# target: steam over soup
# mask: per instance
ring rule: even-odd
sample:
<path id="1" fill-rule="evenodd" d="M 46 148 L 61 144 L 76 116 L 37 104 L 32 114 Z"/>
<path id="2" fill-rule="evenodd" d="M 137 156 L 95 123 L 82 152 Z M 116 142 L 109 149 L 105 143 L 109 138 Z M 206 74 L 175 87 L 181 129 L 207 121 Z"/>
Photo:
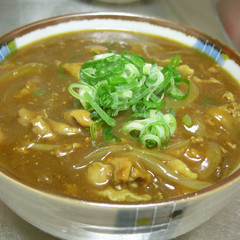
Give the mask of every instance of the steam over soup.
<path id="1" fill-rule="evenodd" d="M 21 179 L 41 188 L 87 200 L 114 201 L 146 201 L 162 199 L 197 191 L 213 184 L 228 176 L 238 166 L 240 157 L 239 143 L 240 125 L 240 91 L 239 84 L 213 60 L 198 51 L 168 40 L 157 37 L 127 32 L 105 31 L 87 31 L 56 36 L 30 44 L 8 56 L 0 65 L 0 161 L 1 167 Z"/>

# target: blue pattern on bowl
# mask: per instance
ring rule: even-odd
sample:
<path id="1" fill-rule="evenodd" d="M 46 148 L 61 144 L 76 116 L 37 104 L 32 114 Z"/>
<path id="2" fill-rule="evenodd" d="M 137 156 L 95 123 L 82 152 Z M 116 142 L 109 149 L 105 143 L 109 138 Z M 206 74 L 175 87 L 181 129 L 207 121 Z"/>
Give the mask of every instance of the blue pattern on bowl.
<path id="1" fill-rule="evenodd" d="M 16 49 L 16 45 L 15 40 L 13 40 L 9 42 L 8 43 L 1 46 L 0 47 L 0 61 L 1 61 L 9 54 L 15 51 Z"/>
<path id="2" fill-rule="evenodd" d="M 208 44 L 208 41 L 205 42 L 199 39 L 198 39 L 196 44 L 192 47 L 196 47 L 194 48 L 198 49 L 214 59 L 215 60 L 217 61 L 220 66 L 223 66 L 225 59 L 223 59 L 222 54 L 222 50 L 217 49 L 214 45 L 210 44 Z"/>

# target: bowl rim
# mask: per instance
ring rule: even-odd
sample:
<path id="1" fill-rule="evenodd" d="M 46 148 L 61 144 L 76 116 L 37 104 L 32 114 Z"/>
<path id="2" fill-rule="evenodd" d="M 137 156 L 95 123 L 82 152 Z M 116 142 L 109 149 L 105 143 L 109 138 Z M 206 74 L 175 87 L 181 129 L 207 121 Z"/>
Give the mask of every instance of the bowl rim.
<path id="1" fill-rule="evenodd" d="M 80 13 L 76 13 L 60 15 L 36 21 L 17 28 L 0 37 L 0 47 L 17 37 L 20 37 L 32 31 L 49 26 L 53 26 L 57 24 L 75 20 L 79 21 L 97 18 L 98 19 L 115 19 L 145 22 L 155 25 L 165 27 L 176 30 L 190 36 L 192 36 L 205 42 L 213 43 L 216 48 L 221 50 L 229 56 L 229 58 L 240 64 L 240 56 L 235 50 L 218 40 L 196 29 L 178 22 L 162 18 L 140 14 L 120 12 L 82 12 Z M 32 191 L 36 191 L 39 194 L 43 194 L 50 198 L 56 198 L 59 200 L 66 201 L 77 204 L 91 205 L 105 207 L 103 206 L 112 207 L 146 207 L 169 204 L 173 202 L 179 202 L 202 198 L 215 192 L 224 189 L 235 182 L 240 180 L 240 169 L 238 169 L 228 177 L 208 187 L 195 192 L 190 193 L 161 200 L 134 202 L 118 202 L 86 200 L 79 197 L 70 196 L 66 194 L 59 193 L 33 184 L 14 175 L 0 166 L 0 175 Z"/>

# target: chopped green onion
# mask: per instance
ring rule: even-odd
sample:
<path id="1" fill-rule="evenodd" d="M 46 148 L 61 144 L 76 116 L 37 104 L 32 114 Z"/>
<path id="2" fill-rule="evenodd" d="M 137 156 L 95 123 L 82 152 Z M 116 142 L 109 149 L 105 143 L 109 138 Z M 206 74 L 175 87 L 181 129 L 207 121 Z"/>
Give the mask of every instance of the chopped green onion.
<path id="1" fill-rule="evenodd" d="M 121 130 L 122 130 L 123 133 L 137 136 L 137 131 L 139 134 L 139 141 L 142 145 L 143 146 L 152 147 L 156 145 L 160 148 L 163 146 L 167 145 L 171 136 L 174 132 L 176 128 L 176 121 L 173 115 L 169 114 L 167 114 L 163 115 L 160 111 L 150 110 L 148 118 L 137 120 L 129 121 L 125 123 Z"/>
<path id="2" fill-rule="evenodd" d="M 88 106 L 88 101 L 85 97 L 84 95 L 86 92 L 92 96 L 93 97 L 95 97 L 96 91 L 96 89 L 90 85 L 81 81 L 77 83 L 73 83 L 69 85 L 68 90 L 72 96 L 73 96 L 79 100 L 84 108 L 89 109 Z M 77 89 L 76 88 L 80 90 L 77 92 L 73 89 Z"/>
<path id="3" fill-rule="evenodd" d="M 175 117 L 176 117 L 176 113 L 171 107 L 167 112 L 171 114 Z"/>
<path id="4" fill-rule="evenodd" d="M 94 56 L 94 60 L 104 59 L 111 56 L 116 55 L 114 53 L 108 52 L 110 53 L 98 54 Z"/>
<path id="5" fill-rule="evenodd" d="M 107 126 L 103 128 L 103 134 L 104 132 L 105 139 L 107 142 L 111 142 L 116 141 L 121 142 L 121 139 L 117 137 L 113 134 L 112 129 L 110 126 Z"/>
<path id="6" fill-rule="evenodd" d="M 92 145 L 95 149 L 96 147 L 96 141 L 95 136 L 94 125 L 95 127 L 95 122 L 93 122 L 90 127 L 90 131 L 92 143 Z"/>
<path id="7" fill-rule="evenodd" d="M 217 102 L 214 98 L 208 97 L 204 97 L 202 100 L 202 104 L 205 106 L 214 105 L 212 106 L 217 106 Z"/>
<path id="8" fill-rule="evenodd" d="M 91 119 L 94 121 L 99 120 L 99 116 L 96 111 L 92 111 L 94 112 L 91 112 Z"/>
<path id="9" fill-rule="evenodd" d="M 88 101 L 89 103 L 92 107 L 106 123 L 110 126 L 115 126 L 116 124 L 116 120 L 112 119 L 114 118 L 109 117 L 109 115 L 96 103 L 90 94 L 86 92 L 84 95 L 84 96 Z"/>
<path id="10" fill-rule="evenodd" d="M 96 126 L 98 122 L 93 122 L 90 127 L 90 131 L 92 142 L 92 146 L 95 148 L 99 148 L 105 145 L 110 142 L 115 142 L 113 141 L 121 142 L 121 139 L 114 135 L 112 131 L 112 127 L 108 126 L 105 126 L 103 129 L 103 136 L 105 140 L 105 142 L 100 144 L 100 145 L 97 146 L 96 142 L 95 131 L 94 129 L 95 127 L 98 128 L 98 126 Z M 101 125 L 101 122 L 100 123 Z"/>
<path id="11" fill-rule="evenodd" d="M 32 94 L 37 97 L 42 96 L 46 94 L 46 90 L 35 90 L 37 91 L 33 91 Z"/>
<path id="12" fill-rule="evenodd" d="M 193 123 L 192 124 L 192 120 L 191 117 L 187 114 L 186 114 L 182 117 L 182 121 L 187 127 L 191 127 Z"/>
<path id="13" fill-rule="evenodd" d="M 182 100 L 186 98 L 189 94 L 190 90 L 190 81 L 188 79 L 180 77 L 176 77 L 178 78 L 175 78 L 175 84 L 172 84 L 170 88 L 168 89 L 167 94 L 168 94 L 173 98 L 178 100 Z M 180 89 L 176 87 L 176 83 L 179 83 L 182 82 L 186 83 L 188 87 L 186 93 L 184 94 Z"/>
<path id="14" fill-rule="evenodd" d="M 172 57 L 169 63 L 164 67 L 158 66 L 156 62 L 147 63 L 143 57 L 137 54 L 130 52 L 124 52 L 119 54 L 114 51 L 110 51 L 102 54 L 96 54 L 93 59 L 82 64 L 79 74 L 81 81 L 70 84 L 68 89 L 71 95 L 78 99 L 84 108 L 93 112 L 91 116 L 94 121 L 99 124 L 95 125 L 101 127 L 104 123 L 108 125 L 103 132 L 103 138 L 117 140 L 117 137 L 112 134 L 112 127 L 116 125 L 116 120 L 112 117 L 117 116 L 120 111 L 132 109 L 132 113 L 130 117 L 131 121 L 126 122 L 122 128 L 122 132 L 138 137 L 140 142 L 143 146 L 152 147 L 157 145 L 160 148 L 168 143 L 171 136 L 174 132 L 176 128 L 175 114 L 170 111 L 165 115 L 160 111 L 165 104 L 164 98 L 165 94 L 177 100 L 183 100 L 188 96 L 190 89 L 190 83 L 188 79 L 181 77 L 181 73 L 176 69 L 181 61 L 180 56 Z M 94 146 L 96 146 L 93 126 L 90 130 Z M 187 86 L 184 93 L 179 87 L 183 84 Z M 138 118 L 134 120 L 131 119 Z"/>

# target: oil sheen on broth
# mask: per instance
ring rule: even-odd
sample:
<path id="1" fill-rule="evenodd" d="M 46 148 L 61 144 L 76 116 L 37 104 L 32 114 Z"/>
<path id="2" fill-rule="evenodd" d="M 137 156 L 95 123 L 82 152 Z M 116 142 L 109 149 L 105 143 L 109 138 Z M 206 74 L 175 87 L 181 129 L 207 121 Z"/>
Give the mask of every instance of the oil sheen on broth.
<path id="1" fill-rule="evenodd" d="M 157 37 L 127 32 L 103 31 L 88 31 L 57 36 L 32 43 L 8 56 L 0 65 L 0 167 L 14 176 L 37 187 L 87 200 L 112 201 L 146 201 L 162 199 L 197 191 L 215 183 L 228 176 L 238 166 L 240 157 L 239 143 L 240 125 L 240 91 L 239 84 L 210 58 L 195 50 L 171 41 Z M 164 94 L 164 103 L 158 109 L 164 114 L 172 114 L 176 120 L 176 128 L 169 141 L 161 147 L 142 146 L 135 134 L 125 134 L 122 130 L 133 110 L 119 111 L 118 116 L 111 116 L 117 123 L 112 129 L 111 136 L 115 136 L 107 143 L 102 139 L 104 124 L 93 127 L 96 146 L 93 146 L 93 137 L 90 133 L 90 128 L 95 120 L 93 114 L 83 108 L 81 102 L 72 96 L 68 89 L 70 84 L 80 82 L 79 71 L 84 62 L 92 60 L 94 56 L 102 56 L 112 50 L 119 55 L 124 52 L 138 54 L 145 58 L 147 63 L 155 62 L 158 66 L 163 67 L 168 65 L 172 57 L 180 56 L 181 60 L 175 70 L 184 78 L 189 79 L 190 91 L 187 97 L 182 100 L 173 99 L 169 94 Z M 179 83 L 179 88 L 186 92 L 186 84 Z"/>

